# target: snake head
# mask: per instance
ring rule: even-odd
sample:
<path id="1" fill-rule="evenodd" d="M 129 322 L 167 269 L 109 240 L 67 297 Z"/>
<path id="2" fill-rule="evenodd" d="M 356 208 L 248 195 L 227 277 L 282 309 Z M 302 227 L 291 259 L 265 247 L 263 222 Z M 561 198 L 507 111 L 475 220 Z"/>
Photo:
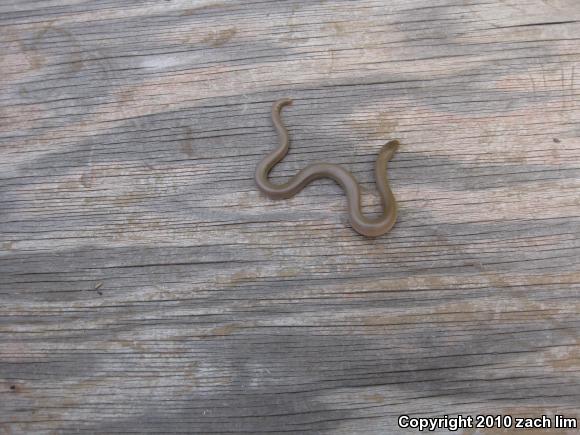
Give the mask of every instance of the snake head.
<path id="1" fill-rule="evenodd" d="M 400 146 L 400 142 L 397 140 L 392 140 L 388 142 L 382 147 L 382 148 L 379 154 L 386 157 L 387 161 L 390 160 Z"/>
<path id="2" fill-rule="evenodd" d="M 393 154 L 399 148 L 400 144 L 401 143 L 397 140 L 392 140 L 388 142 L 383 146 L 383 150 L 388 150 L 392 152 Z"/>

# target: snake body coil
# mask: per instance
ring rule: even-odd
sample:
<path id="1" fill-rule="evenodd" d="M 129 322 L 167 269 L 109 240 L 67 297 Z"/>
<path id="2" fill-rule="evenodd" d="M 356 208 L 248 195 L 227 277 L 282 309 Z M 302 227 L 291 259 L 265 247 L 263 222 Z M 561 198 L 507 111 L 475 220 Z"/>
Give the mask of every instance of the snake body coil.
<path id="1" fill-rule="evenodd" d="M 386 172 L 387 164 L 397 150 L 399 142 L 395 140 L 390 141 L 384 145 L 379 154 L 375 166 L 376 184 L 382 200 L 383 212 L 379 218 L 371 219 L 364 216 L 361 209 L 361 195 L 358 182 L 350 172 L 335 164 L 323 163 L 316 163 L 308 166 L 300 171 L 286 183 L 278 185 L 269 182 L 268 175 L 273 167 L 285 157 L 289 149 L 289 135 L 281 119 L 280 111 L 284 106 L 292 104 L 292 99 L 282 99 L 275 102 L 272 107 L 272 119 L 280 140 L 280 146 L 263 158 L 256 168 L 255 178 L 258 188 L 271 199 L 281 199 L 293 197 L 312 181 L 321 178 L 329 178 L 341 185 L 347 196 L 350 219 L 353 229 L 363 236 L 374 237 L 382 235 L 389 231 L 396 222 L 397 212 L 397 205 L 388 183 Z"/>

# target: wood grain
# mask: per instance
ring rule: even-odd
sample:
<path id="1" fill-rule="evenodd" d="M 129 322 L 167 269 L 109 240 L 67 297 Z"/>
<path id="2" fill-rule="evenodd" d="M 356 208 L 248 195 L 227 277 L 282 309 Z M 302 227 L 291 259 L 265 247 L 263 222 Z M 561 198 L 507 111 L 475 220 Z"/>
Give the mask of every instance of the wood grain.
<path id="1" fill-rule="evenodd" d="M 140 433 L 251 433 L 400 434 L 396 417 L 468 414 L 564 415 L 580 417 L 580 89 L 580 6 L 576 0 L 211 1 L 1 0 L 0 17 L 0 434 Z M 287 96 L 296 101 L 283 115 L 293 137 L 292 151 L 272 175 L 279 182 L 311 162 L 326 160 L 346 166 L 363 184 L 366 211 L 379 211 L 372 167 L 379 149 L 387 140 L 398 139 L 403 144 L 389 167 L 389 179 L 400 205 L 399 222 L 386 237 L 365 240 L 349 228 L 342 191 L 329 181 L 319 181 L 289 201 L 272 201 L 259 194 L 252 179 L 256 163 L 278 143 L 268 114 L 271 102 Z M 462 435 L 498 432 L 465 430 Z"/>

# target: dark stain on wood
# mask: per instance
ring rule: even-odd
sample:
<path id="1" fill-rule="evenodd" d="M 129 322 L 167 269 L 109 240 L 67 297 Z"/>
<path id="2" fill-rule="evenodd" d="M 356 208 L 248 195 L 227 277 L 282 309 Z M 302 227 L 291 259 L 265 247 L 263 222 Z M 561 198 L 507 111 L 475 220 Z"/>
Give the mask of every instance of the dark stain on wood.
<path id="1" fill-rule="evenodd" d="M 202 43 L 206 43 L 213 47 L 220 47 L 224 45 L 232 39 L 237 32 L 236 28 L 232 27 L 232 28 L 225 29 L 217 31 L 213 31 L 209 33 L 206 37 L 201 40 Z"/>

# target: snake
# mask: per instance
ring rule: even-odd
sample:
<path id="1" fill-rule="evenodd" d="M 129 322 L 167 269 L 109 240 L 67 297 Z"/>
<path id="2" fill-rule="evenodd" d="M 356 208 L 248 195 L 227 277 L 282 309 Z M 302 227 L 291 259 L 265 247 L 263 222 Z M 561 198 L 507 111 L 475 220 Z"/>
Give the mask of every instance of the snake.
<path id="1" fill-rule="evenodd" d="M 382 214 L 376 218 L 372 218 L 365 216 L 361 209 L 361 190 L 357 181 L 351 172 L 338 165 L 324 162 L 311 164 L 301 170 L 288 181 L 282 184 L 273 184 L 268 177 L 274 166 L 284 159 L 290 149 L 290 138 L 281 116 L 282 108 L 293 103 L 293 99 L 285 98 L 274 102 L 271 111 L 272 122 L 277 132 L 280 145 L 268 154 L 258 163 L 255 173 L 255 179 L 258 189 L 271 199 L 287 199 L 293 197 L 314 180 L 328 178 L 333 180 L 342 187 L 346 194 L 348 203 L 348 212 L 352 228 L 361 235 L 368 237 L 378 237 L 388 232 L 395 224 L 397 217 L 397 203 L 389 185 L 387 174 L 387 165 L 399 147 L 399 141 L 393 140 L 386 143 L 379 152 L 375 165 L 376 185 L 382 201 Z"/>

